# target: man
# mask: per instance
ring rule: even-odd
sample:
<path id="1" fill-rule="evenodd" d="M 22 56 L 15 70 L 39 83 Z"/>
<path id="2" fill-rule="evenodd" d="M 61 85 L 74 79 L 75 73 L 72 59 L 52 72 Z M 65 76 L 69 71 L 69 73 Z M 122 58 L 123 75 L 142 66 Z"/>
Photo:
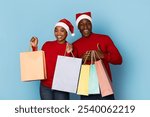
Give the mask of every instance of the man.
<path id="1" fill-rule="evenodd" d="M 109 75 L 111 80 L 112 80 L 111 75 L 110 66 L 109 68 L 109 63 L 114 64 L 121 64 L 122 62 L 122 58 L 118 50 L 115 46 L 113 42 L 110 38 L 109 36 L 100 34 L 96 34 L 92 32 L 92 20 L 90 11 L 85 13 L 80 13 L 76 14 L 76 24 L 82 36 L 82 37 L 78 39 L 78 40 L 73 43 L 73 45 L 77 50 L 77 55 L 78 57 L 83 59 L 84 62 L 85 58 L 89 58 L 88 59 L 86 59 L 90 61 L 91 55 L 90 51 L 93 50 L 95 50 L 98 54 L 101 59 L 102 59 L 107 71 Z M 94 95 L 85 96 L 81 96 L 81 99 L 84 100 L 112 100 L 114 99 L 114 95 L 110 95 L 105 97 L 102 97 L 101 94 L 92 94 Z M 90 64 L 90 62 L 87 62 L 87 64 Z"/>

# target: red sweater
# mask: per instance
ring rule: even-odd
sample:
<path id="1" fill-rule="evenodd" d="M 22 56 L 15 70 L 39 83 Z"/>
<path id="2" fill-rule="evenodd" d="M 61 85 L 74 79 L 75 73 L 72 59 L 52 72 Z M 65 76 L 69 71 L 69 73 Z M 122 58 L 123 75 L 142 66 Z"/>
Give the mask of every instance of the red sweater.
<path id="1" fill-rule="evenodd" d="M 42 80 L 41 83 L 45 86 L 51 88 L 52 86 L 53 79 L 55 68 L 56 63 L 57 59 L 57 56 L 60 55 L 64 55 L 66 47 L 67 42 L 63 43 L 65 44 L 60 44 L 56 41 L 48 41 L 43 45 L 42 49 L 45 53 L 46 64 L 47 74 L 47 78 L 46 80 Z M 66 54 L 66 56 L 70 56 L 70 54 Z"/>
<path id="2" fill-rule="evenodd" d="M 122 62 L 122 58 L 118 50 L 115 46 L 113 42 L 112 41 L 109 36 L 100 34 L 96 34 L 92 33 L 89 37 L 82 37 L 73 43 L 73 45 L 77 50 L 77 55 L 80 59 L 85 52 L 86 54 L 86 51 L 93 50 L 98 50 L 97 45 L 99 42 L 99 46 L 103 53 L 104 53 L 104 57 L 103 61 L 106 68 L 111 79 L 112 81 L 111 73 L 109 65 L 109 63 L 114 64 L 121 64 Z"/>

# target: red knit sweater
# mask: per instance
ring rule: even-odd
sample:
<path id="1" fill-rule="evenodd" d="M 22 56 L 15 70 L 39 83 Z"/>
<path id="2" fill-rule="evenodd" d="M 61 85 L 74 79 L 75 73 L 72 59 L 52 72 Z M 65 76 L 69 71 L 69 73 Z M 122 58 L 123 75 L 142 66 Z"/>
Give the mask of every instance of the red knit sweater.
<path id="1" fill-rule="evenodd" d="M 113 42 L 112 41 L 109 36 L 105 35 L 97 34 L 92 33 L 89 37 L 82 37 L 73 43 L 73 45 L 77 50 L 77 55 L 80 59 L 85 52 L 86 54 L 86 51 L 93 50 L 98 50 L 97 45 L 99 42 L 99 46 L 103 53 L 104 53 L 104 57 L 103 61 L 106 68 L 111 79 L 112 81 L 111 73 L 109 65 L 109 63 L 114 64 L 121 64 L 122 62 L 122 58 L 118 50 L 115 46 Z"/>

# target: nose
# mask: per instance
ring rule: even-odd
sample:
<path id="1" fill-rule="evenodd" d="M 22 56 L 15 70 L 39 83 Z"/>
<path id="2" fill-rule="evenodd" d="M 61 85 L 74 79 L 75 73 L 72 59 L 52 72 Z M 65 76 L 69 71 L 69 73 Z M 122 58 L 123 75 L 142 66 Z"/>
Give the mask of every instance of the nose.
<path id="1" fill-rule="evenodd" d="M 87 25 L 86 26 L 85 24 L 84 29 L 87 29 Z"/>
<path id="2" fill-rule="evenodd" d="M 84 28 L 84 29 L 88 29 L 88 27 L 85 23 Z"/>
<path id="3" fill-rule="evenodd" d="M 61 35 L 61 33 L 62 32 L 58 31 L 57 30 L 56 35 Z"/>

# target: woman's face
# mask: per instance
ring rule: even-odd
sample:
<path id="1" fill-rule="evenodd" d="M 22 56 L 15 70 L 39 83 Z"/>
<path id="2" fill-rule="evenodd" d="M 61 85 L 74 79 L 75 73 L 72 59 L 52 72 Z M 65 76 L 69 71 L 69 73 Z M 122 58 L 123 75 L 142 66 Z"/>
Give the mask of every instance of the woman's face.
<path id="1" fill-rule="evenodd" d="M 67 35 L 67 31 L 62 27 L 60 26 L 56 26 L 54 32 L 56 38 L 59 43 L 64 43 L 66 40 Z"/>

